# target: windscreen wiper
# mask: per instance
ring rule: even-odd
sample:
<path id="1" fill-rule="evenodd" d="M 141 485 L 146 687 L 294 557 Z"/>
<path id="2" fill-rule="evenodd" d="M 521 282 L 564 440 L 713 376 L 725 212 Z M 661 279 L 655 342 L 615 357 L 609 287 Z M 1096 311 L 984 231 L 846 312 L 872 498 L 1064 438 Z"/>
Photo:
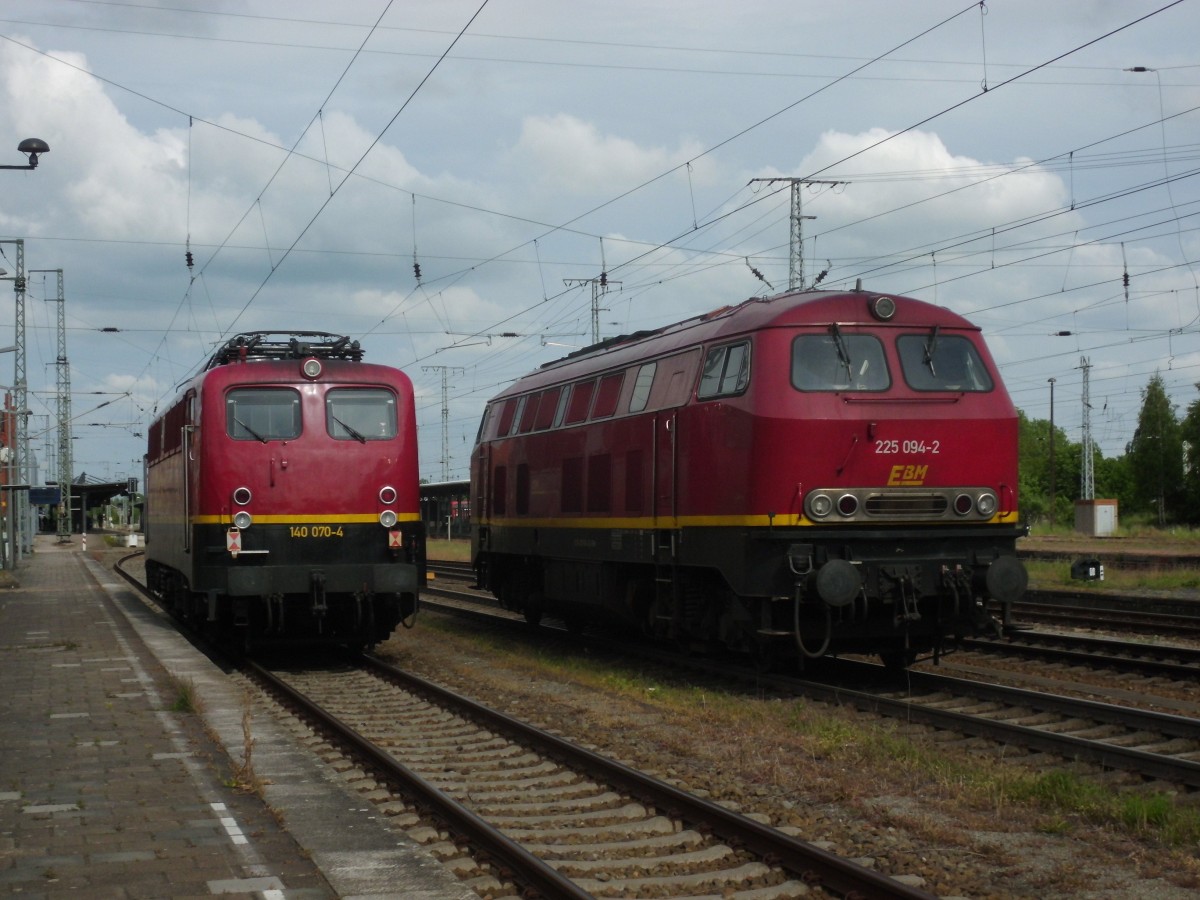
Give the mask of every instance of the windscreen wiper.
<path id="1" fill-rule="evenodd" d="M 852 362 L 843 336 L 840 331 L 839 326 L 835 323 L 831 325 L 831 332 L 840 361 L 845 365 L 848 379 L 853 379 Z"/>
<path id="2" fill-rule="evenodd" d="M 344 428 L 349 435 L 361 443 L 365 444 L 367 440 L 365 436 L 352 427 L 335 416 L 331 414 L 333 421 Z"/>
<path id="3" fill-rule="evenodd" d="M 934 364 L 934 357 L 937 347 L 940 326 L 934 325 L 929 339 L 924 346 L 924 361 L 933 376 L 937 375 Z"/>
<path id="4" fill-rule="evenodd" d="M 268 439 L 258 433 L 235 415 L 233 418 L 236 424 L 240 425 L 243 429 L 255 439 L 264 444 L 268 443 Z"/>

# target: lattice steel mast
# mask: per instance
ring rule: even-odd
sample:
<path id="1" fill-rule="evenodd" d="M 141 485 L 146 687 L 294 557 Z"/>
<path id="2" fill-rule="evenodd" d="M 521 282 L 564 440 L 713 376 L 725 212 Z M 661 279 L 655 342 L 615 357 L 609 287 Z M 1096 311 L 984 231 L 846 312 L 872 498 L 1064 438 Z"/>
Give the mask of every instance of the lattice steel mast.
<path id="1" fill-rule="evenodd" d="M 52 272 L 57 274 L 57 299 L 47 298 L 47 302 L 58 302 L 57 329 L 57 416 L 58 422 L 57 471 L 56 475 L 60 493 L 60 502 L 57 520 L 57 538 L 59 543 L 70 542 L 72 533 L 71 488 L 73 473 L 71 434 L 71 401 L 70 378 L 66 342 L 64 273 L 61 269 L 31 270 L 35 272 Z"/>
<path id="2" fill-rule="evenodd" d="M 460 367 L 440 366 L 423 366 L 422 369 L 426 371 L 437 371 L 441 373 L 441 392 L 442 396 L 441 419 L 441 437 L 442 443 L 441 476 L 442 482 L 449 482 L 448 422 L 449 413 L 448 402 L 448 379 L 451 371 L 462 374 L 465 370 Z"/>
<path id="3" fill-rule="evenodd" d="M 1089 379 L 1090 363 L 1087 357 L 1081 357 L 1082 379 L 1082 454 L 1081 479 L 1081 500 L 1093 500 L 1095 495 L 1094 478 L 1094 460 L 1093 443 L 1090 418 L 1091 409 L 1089 389 Z"/>

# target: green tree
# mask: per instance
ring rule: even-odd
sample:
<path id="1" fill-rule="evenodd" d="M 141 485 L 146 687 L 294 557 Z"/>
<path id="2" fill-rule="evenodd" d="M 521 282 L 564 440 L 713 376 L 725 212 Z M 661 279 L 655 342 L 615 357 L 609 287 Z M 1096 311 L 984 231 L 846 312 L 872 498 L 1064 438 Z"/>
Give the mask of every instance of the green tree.
<path id="1" fill-rule="evenodd" d="M 1143 392 L 1143 402 L 1134 436 L 1127 448 L 1131 476 L 1135 489 L 1134 508 L 1155 513 L 1161 526 L 1169 520 L 1181 518 L 1184 504 L 1182 430 L 1166 391 L 1162 376 L 1156 373 Z"/>
<path id="2" fill-rule="evenodd" d="M 1187 412 L 1181 424 L 1181 433 L 1184 471 L 1183 480 L 1183 492 L 1184 498 L 1183 519 L 1190 524 L 1200 523 L 1200 398 L 1188 405 Z M 1200 391 L 1200 382 L 1195 387 Z"/>
<path id="3" fill-rule="evenodd" d="M 1094 472 L 1096 497 L 1118 500 L 1118 510 L 1134 510 L 1136 496 L 1128 456 L 1124 455 L 1110 459 L 1097 455 L 1094 462 Z"/>
<path id="4" fill-rule="evenodd" d="M 1054 452 L 1052 465 L 1050 450 L 1050 424 L 1048 420 L 1030 419 L 1018 409 L 1019 501 L 1023 519 L 1027 522 L 1051 521 L 1051 493 L 1054 500 L 1054 522 L 1061 523 L 1073 521 L 1073 501 L 1080 496 L 1081 445 L 1068 441 L 1065 431 L 1058 426 L 1054 427 Z"/>

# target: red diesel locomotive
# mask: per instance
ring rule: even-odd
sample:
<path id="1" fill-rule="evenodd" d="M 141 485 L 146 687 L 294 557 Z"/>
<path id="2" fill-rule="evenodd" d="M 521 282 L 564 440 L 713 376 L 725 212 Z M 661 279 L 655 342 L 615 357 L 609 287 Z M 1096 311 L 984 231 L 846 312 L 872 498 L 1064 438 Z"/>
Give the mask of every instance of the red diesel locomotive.
<path id="1" fill-rule="evenodd" d="M 424 573 L 424 531 L 419 512 L 416 426 L 412 384 L 403 371 L 363 362 L 359 342 L 322 332 L 283 333 L 253 332 L 232 338 L 212 357 L 204 371 L 185 385 L 176 402 L 150 427 L 146 460 L 146 569 L 148 586 L 178 615 L 247 646 L 301 640 L 333 643 L 359 648 L 381 641 L 415 612 Z"/>
<path id="2" fill-rule="evenodd" d="M 617 621 L 688 644 L 723 645 L 771 659 L 784 654 L 803 659 L 848 652 L 877 653 L 891 665 L 907 665 L 921 652 L 941 653 L 945 638 L 1000 627 L 988 601 L 997 601 L 1002 618 L 1028 582 L 1017 554 L 1017 416 L 978 328 L 946 309 L 909 298 L 856 291 L 806 292 L 756 299 L 653 331 L 613 338 L 539 368 L 489 401 L 472 456 L 473 556 L 480 584 L 533 623 L 549 612 L 577 626 L 590 621 Z"/>

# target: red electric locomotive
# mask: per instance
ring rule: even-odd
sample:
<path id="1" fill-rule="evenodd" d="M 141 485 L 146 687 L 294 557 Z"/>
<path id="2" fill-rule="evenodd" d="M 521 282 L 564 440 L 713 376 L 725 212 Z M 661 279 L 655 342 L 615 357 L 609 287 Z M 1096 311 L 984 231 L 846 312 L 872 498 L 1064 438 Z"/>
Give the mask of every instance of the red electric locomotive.
<path id="1" fill-rule="evenodd" d="M 424 531 L 419 512 L 416 428 L 412 384 L 403 371 L 363 362 L 359 342 L 322 332 L 283 333 L 253 332 L 229 340 L 150 428 L 146 461 L 146 569 L 148 585 L 176 614 L 249 646 L 298 640 L 325 642 L 361 648 L 386 639 L 397 625 L 415 613 L 424 573 Z"/>
<path id="2" fill-rule="evenodd" d="M 942 650 L 944 638 L 999 627 L 988 601 L 998 601 L 1002 617 L 1024 591 L 1028 577 L 1015 552 L 1018 525 L 1017 415 L 978 329 L 952 312 L 917 299 L 855 291 L 805 292 L 752 300 L 653 331 L 613 338 L 544 366 L 495 397 L 486 407 L 472 459 L 473 555 L 480 583 L 532 622 L 551 612 L 576 625 L 592 620 L 622 620 L 647 632 L 691 644 L 721 644 L 767 658 L 793 653 L 800 659 L 847 652 L 878 653 L 888 664 L 907 665 L 920 653 Z"/>

